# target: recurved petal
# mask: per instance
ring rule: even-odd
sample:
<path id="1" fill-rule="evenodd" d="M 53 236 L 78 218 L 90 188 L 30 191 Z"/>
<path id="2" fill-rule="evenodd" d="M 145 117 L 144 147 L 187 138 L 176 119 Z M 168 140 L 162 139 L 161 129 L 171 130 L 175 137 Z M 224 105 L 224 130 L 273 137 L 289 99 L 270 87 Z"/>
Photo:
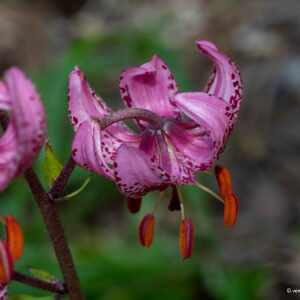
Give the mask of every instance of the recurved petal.
<path id="1" fill-rule="evenodd" d="M 169 99 L 173 97 L 177 91 L 176 83 L 173 76 L 167 66 L 156 54 L 150 61 L 138 67 L 127 69 L 122 73 L 120 83 L 120 89 L 121 95 L 125 103 L 129 107 L 136 107 L 151 110 L 161 116 L 175 117 L 177 113 L 171 104 Z"/>
<path id="2" fill-rule="evenodd" d="M 46 133 L 46 119 L 44 109 L 41 101 L 31 81 L 27 79 L 24 73 L 17 68 L 13 67 L 6 72 L 4 78 L 12 108 L 11 113 L 10 122 L 12 125 L 16 140 L 16 146 L 15 150 L 20 160 L 18 167 L 18 173 L 17 175 L 21 173 L 31 166 L 33 162 L 44 142 Z"/>
<path id="3" fill-rule="evenodd" d="M 231 109 L 231 113 L 234 115 L 233 119 L 236 119 L 242 97 L 242 84 L 241 80 L 240 73 L 237 67 L 232 61 L 231 59 L 217 49 L 217 47 L 213 43 L 206 41 L 197 41 L 197 46 L 200 51 L 207 56 L 213 61 L 214 65 L 214 70 L 206 88 L 207 93 L 214 95 L 214 96 L 222 98 L 225 102 L 229 104 Z"/>
<path id="4" fill-rule="evenodd" d="M 7 89 L 4 83 L 0 81 L 0 110 L 4 110 L 5 111 L 10 110 L 11 106 L 11 101 L 8 95 L 7 90 Z"/>
<path id="5" fill-rule="evenodd" d="M 182 112 L 199 125 L 204 131 L 206 136 L 203 140 L 210 140 L 216 152 L 220 151 L 224 144 L 229 131 L 230 123 L 230 117 L 226 116 L 227 106 L 225 102 L 213 96 L 200 92 L 192 92 L 190 93 L 184 93 L 178 94 L 174 97 L 173 102 L 180 110 Z"/>
<path id="6" fill-rule="evenodd" d="M 201 130 L 201 128 L 195 129 L 197 128 L 186 128 L 184 124 L 172 122 L 169 125 L 166 130 L 167 135 L 170 142 L 177 150 L 178 152 L 183 154 L 184 158 L 183 163 L 185 167 L 189 169 L 193 172 L 206 170 L 211 167 L 211 165 L 214 155 L 214 149 L 213 144 L 206 130 Z"/>
<path id="7" fill-rule="evenodd" d="M 167 179 L 163 170 L 161 170 L 152 162 L 147 154 L 141 150 L 137 148 L 124 144 L 119 147 L 116 154 L 115 165 L 115 179 L 120 190 L 129 198 L 141 198 L 143 195 L 152 190 L 161 189 L 165 188 L 165 182 Z"/>
<path id="8" fill-rule="evenodd" d="M 81 123 L 75 134 L 75 135 L 72 147 L 72 156 L 76 163 L 90 171 L 95 172 L 101 175 L 108 177 L 109 179 L 113 179 L 112 160 L 111 158 L 117 147 L 119 147 L 120 143 L 116 141 L 113 137 L 109 140 L 110 144 L 105 144 L 104 139 L 104 134 L 100 129 L 97 123 L 93 121 L 86 121 Z"/>
<path id="9" fill-rule="evenodd" d="M 104 101 L 99 97 L 96 94 L 91 88 L 83 73 L 77 66 L 70 74 L 69 79 L 68 87 L 69 93 L 68 97 L 69 99 L 69 110 L 71 121 L 75 129 L 75 130 L 85 121 L 90 120 L 94 118 L 100 118 L 110 113 L 110 109 L 106 105 Z"/>
<path id="10" fill-rule="evenodd" d="M 10 123 L 8 128 L 0 139 L 0 191 L 3 191 L 8 185 L 12 179 L 13 179 L 17 172 L 19 163 L 20 162 L 20 158 L 17 152 L 17 141 L 15 131 L 12 123 Z"/>

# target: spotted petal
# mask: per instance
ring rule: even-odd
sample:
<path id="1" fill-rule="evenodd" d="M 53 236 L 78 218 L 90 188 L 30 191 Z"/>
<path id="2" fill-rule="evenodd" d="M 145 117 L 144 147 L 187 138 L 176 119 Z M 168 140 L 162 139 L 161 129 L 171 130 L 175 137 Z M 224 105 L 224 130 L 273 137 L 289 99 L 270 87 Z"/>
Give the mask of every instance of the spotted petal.
<path id="1" fill-rule="evenodd" d="M 0 110 L 6 111 L 10 110 L 11 104 L 11 102 L 9 96 L 7 92 L 7 89 L 4 83 L 0 81 Z"/>
<path id="2" fill-rule="evenodd" d="M 217 97 L 222 98 L 225 102 L 229 104 L 230 109 L 229 113 L 233 115 L 231 122 L 233 124 L 237 116 L 237 115 L 242 97 L 242 84 L 241 80 L 240 73 L 237 67 L 232 61 L 231 59 L 217 49 L 217 48 L 213 43 L 206 41 L 197 41 L 197 46 L 200 51 L 207 56 L 213 61 L 214 65 L 214 70 L 211 78 L 206 88 L 207 93 L 211 94 Z"/>
<path id="3" fill-rule="evenodd" d="M 150 110 L 161 116 L 175 117 L 177 113 L 174 108 L 170 103 L 169 99 L 174 96 L 177 91 L 176 83 L 170 71 L 167 66 L 156 54 L 150 61 L 138 67 L 128 69 L 122 73 L 120 83 L 120 89 L 121 95 L 125 103 L 129 107 L 136 107 Z"/>
<path id="4" fill-rule="evenodd" d="M 180 110 L 182 112 L 198 124 L 205 134 L 204 141 L 208 142 L 213 145 L 214 150 L 213 152 L 217 154 L 223 146 L 229 129 L 230 119 L 226 114 L 227 106 L 225 102 L 213 96 L 200 92 L 195 92 L 193 93 L 185 93 L 177 94 L 174 99 L 173 102 Z"/>
<path id="5" fill-rule="evenodd" d="M 20 158 L 16 151 L 17 147 L 17 141 L 14 128 L 11 123 L 8 128 L 4 134 L 0 139 L 0 154 L 1 152 L 0 161 L 0 191 L 4 190 L 15 176 L 17 172 L 19 163 L 20 162 Z"/>
<path id="6" fill-rule="evenodd" d="M 118 150 L 116 154 L 115 165 L 116 177 L 116 181 L 120 190 L 129 198 L 140 198 L 149 191 L 157 189 L 162 189 L 166 186 L 164 183 L 166 179 L 164 171 L 158 169 L 156 165 L 152 162 L 147 154 L 140 149 L 123 144 Z"/>
<path id="7" fill-rule="evenodd" d="M 166 183 L 175 185 L 180 184 L 185 184 L 192 183 L 194 179 L 190 169 L 187 165 L 186 157 L 175 147 L 172 142 L 169 138 L 169 130 L 165 129 L 164 131 L 158 130 L 151 130 L 147 129 L 142 136 L 142 140 L 140 145 L 140 149 L 150 157 L 152 162 L 157 165 L 159 169 L 165 172 L 166 179 Z M 174 125 L 170 125 L 169 127 Z"/>
<path id="8" fill-rule="evenodd" d="M 7 129 L 0 139 L 0 190 L 4 190 L 13 178 L 23 172 L 32 165 L 33 161 L 44 143 L 46 132 L 46 123 L 44 109 L 39 97 L 32 83 L 25 76 L 23 72 L 16 68 L 12 68 L 5 73 L 4 79 L 4 83 L 0 83 L 0 109 L 2 109 L 10 111 L 10 117 Z"/>
<path id="9" fill-rule="evenodd" d="M 76 132 L 81 123 L 85 121 L 90 120 L 94 118 L 101 118 L 106 115 L 110 113 L 110 110 L 102 99 L 96 95 L 94 91 L 90 87 L 83 73 L 77 66 L 71 73 L 69 77 L 69 110 L 71 121 Z"/>
<path id="10" fill-rule="evenodd" d="M 16 150 L 20 159 L 18 170 L 18 174 L 20 174 L 32 165 L 33 161 L 40 150 L 44 142 L 46 133 L 46 119 L 44 109 L 40 98 L 31 81 L 27 79 L 24 73 L 20 70 L 16 68 L 12 68 L 6 72 L 4 77 L 7 87 L 10 100 L 11 98 L 12 106 L 11 121 L 14 127 L 15 132 L 18 145 Z"/>
<path id="11" fill-rule="evenodd" d="M 77 67 L 73 72 L 71 72 L 69 80 L 69 108 L 71 120 L 75 130 L 75 137 L 73 143 L 72 150 L 73 158 L 79 165 L 89 170 L 105 176 L 113 180 L 114 178 L 113 164 L 116 151 L 123 142 L 134 143 L 138 142 L 138 137 L 131 132 L 124 124 L 114 124 L 103 130 L 101 130 L 97 120 L 102 118 L 110 113 L 110 109 L 106 105 L 104 101 L 96 95 L 90 87 L 82 72 Z"/>
<path id="12" fill-rule="evenodd" d="M 198 126 L 188 127 L 183 123 L 174 123 L 170 123 L 166 130 L 167 136 L 170 144 L 177 150 L 176 152 L 181 154 L 183 158 L 181 161 L 184 167 L 182 169 L 190 170 L 191 174 L 198 171 L 204 171 L 210 168 L 212 163 L 214 150 L 213 144 L 208 134 L 207 130 L 203 129 Z"/>

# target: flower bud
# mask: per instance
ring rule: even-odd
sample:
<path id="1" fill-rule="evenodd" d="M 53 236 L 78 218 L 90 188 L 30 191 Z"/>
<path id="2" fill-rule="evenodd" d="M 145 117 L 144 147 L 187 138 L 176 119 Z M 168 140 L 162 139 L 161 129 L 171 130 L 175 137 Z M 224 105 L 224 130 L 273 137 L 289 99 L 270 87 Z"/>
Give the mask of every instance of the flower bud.
<path id="1" fill-rule="evenodd" d="M 154 230 L 155 220 L 154 215 L 150 214 L 146 214 L 148 215 L 145 215 L 141 222 L 139 226 L 139 239 L 142 246 L 149 248 L 151 245 L 153 240 Z"/>
<path id="2" fill-rule="evenodd" d="M 193 249 L 194 241 L 194 230 L 193 225 L 191 219 L 185 219 L 180 222 L 179 236 L 179 244 L 180 254 L 183 259 L 191 258 Z"/>

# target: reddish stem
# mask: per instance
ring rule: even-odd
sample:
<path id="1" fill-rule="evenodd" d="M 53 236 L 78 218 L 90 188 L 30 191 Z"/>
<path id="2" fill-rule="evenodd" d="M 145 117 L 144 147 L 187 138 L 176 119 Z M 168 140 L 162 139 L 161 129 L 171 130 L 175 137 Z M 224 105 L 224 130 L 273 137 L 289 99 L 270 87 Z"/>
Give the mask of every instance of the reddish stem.
<path id="1" fill-rule="evenodd" d="M 79 279 L 76 272 L 71 253 L 64 232 L 62 225 L 60 221 L 58 211 L 56 207 L 54 202 L 50 199 L 48 194 L 46 193 L 33 169 L 29 169 L 24 174 L 30 188 L 38 205 L 42 215 L 48 231 L 50 237 L 61 269 L 63 274 L 65 283 L 71 300 L 83 300 L 84 298 L 81 292 Z"/>
<path id="2" fill-rule="evenodd" d="M 156 128 L 162 128 L 162 118 L 151 111 L 145 109 L 135 108 L 127 108 L 120 110 L 104 117 L 100 119 L 96 119 L 102 130 L 114 123 L 125 120 L 134 119 L 138 119 L 146 121 L 150 123 Z"/>
<path id="3" fill-rule="evenodd" d="M 58 282 L 50 282 L 44 281 L 40 279 L 23 274 L 15 271 L 13 275 L 12 281 L 13 280 L 22 283 L 26 285 L 32 286 L 32 287 L 48 291 L 52 293 L 58 294 L 62 295 L 67 293 L 67 291 L 62 283 Z"/>

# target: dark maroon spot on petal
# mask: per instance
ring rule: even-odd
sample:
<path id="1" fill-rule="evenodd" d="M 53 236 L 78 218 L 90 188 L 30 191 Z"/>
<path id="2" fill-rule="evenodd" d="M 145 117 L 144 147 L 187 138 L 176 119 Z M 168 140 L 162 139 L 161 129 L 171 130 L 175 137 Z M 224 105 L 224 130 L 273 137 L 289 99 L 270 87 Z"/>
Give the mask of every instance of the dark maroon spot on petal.
<path id="1" fill-rule="evenodd" d="M 126 91 L 127 90 L 123 87 L 120 87 L 120 89 L 121 93 L 125 93 Z"/>
<path id="2" fill-rule="evenodd" d="M 74 115 L 73 120 L 74 124 L 77 124 L 78 122 L 78 120 Z"/>
<path id="3" fill-rule="evenodd" d="M 73 149 L 72 151 L 72 155 L 75 156 L 78 150 L 79 149 Z"/>

